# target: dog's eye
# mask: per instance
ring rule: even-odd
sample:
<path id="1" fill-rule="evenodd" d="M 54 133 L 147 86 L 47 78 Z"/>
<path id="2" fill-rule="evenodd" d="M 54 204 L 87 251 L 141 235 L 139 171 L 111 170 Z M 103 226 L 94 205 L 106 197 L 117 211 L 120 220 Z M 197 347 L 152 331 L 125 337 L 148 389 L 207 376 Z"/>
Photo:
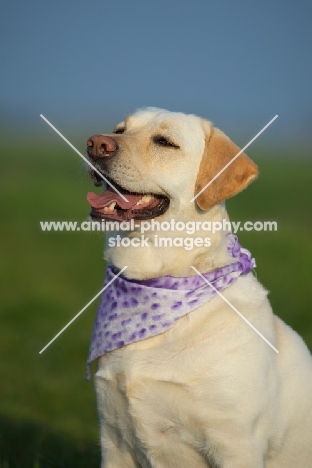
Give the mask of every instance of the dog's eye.
<path id="1" fill-rule="evenodd" d="M 122 128 L 117 128 L 116 131 L 115 129 L 113 133 L 116 134 L 121 134 L 125 132 L 125 128 L 124 128 L 120 127 Z"/>
<path id="2" fill-rule="evenodd" d="M 179 148 L 179 146 L 174 143 L 166 138 L 167 137 L 160 136 L 162 135 L 158 135 L 153 138 L 154 143 L 161 146 L 173 147 L 174 148 Z"/>

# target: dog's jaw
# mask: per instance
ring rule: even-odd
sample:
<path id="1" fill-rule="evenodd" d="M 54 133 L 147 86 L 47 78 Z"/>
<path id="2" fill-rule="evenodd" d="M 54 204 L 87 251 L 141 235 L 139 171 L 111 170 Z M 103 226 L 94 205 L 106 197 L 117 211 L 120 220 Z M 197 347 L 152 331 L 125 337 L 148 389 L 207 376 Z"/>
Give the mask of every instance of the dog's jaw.
<path id="1" fill-rule="evenodd" d="M 137 247 L 128 247 L 118 246 L 110 247 L 110 239 L 115 238 L 119 235 L 123 237 L 127 236 L 131 239 L 136 238 L 142 241 L 140 229 L 138 228 L 130 233 L 120 232 L 108 233 L 106 237 L 105 256 L 106 260 L 113 264 L 120 269 L 127 267 L 124 273 L 128 278 L 139 279 L 147 279 L 167 275 L 179 277 L 191 276 L 195 274 L 192 265 L 201 272 L 206 272 L 225 265 L 233 261 L 227 252 L 226 243 L 226 232 L 220 231 L 214 233 L 205 231 L 196 231 L 192 236 L 185 232 L 169 231 L 164 232 L 154 231 L 144 232 L 144 240 L 149 239 L 145 244 Z M 156 243 L 155 235 L 158 242 L 160 237 L 173 238 L 178 237 L 205 238 L 209 237 L 211 242 L 209 247 L 201 246 L 187 250 L 183 247 L 157 247 Z M 223 219 L 228 220 L 228 216 L 225 208 L 225 203 L 214 206 L 208 213 L 198 213 L 195 222 L 209 221 L 222 223 Z M 184 221 L 180 217 L 178 221 Z M 189 221 L 185 217 L 184 222 Z M 164 220 L 162 216 L 159 221 Z"/>

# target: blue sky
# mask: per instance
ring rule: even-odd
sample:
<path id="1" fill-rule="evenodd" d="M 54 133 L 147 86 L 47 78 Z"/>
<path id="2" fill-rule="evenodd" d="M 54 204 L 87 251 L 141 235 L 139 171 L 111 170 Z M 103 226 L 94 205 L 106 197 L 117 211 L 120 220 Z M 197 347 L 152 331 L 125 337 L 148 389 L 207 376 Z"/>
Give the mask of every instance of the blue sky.
<path id="1" fill-rule="evenodd" d="M 2 65 L 0 95 L 2 121 L 12 127 L 31 128 L 35 132 L 47 132 L 38 114 L 42 113 L 66 134 L 82 129 L 96 132 L 105 130 L 128 113 L 140 107 L 153 106 L 200 115 L 211 120 L 231 136 L 236 133 L 252 138 L 276 113 L 280 117 L 263 136 L 263 140 L 308 141 L 312 124 L 312 57 L 312 3 L 307 0 L 264 1 L 260 2 L 243 0 L 215 2 L 201 0 L 185 1 L 78 1 L 12 1 L 2 6 L 0 36 Z"/>

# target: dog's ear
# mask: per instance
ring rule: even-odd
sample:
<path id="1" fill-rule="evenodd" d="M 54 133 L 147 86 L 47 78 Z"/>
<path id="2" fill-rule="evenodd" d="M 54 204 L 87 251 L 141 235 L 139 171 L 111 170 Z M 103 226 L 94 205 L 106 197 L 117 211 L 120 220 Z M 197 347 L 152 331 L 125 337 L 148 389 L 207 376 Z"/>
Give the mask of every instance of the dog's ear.
<path id="1" fill-rule="evenodd" d="M 258 175 L 258 166 L 243 153 L 241 153 L 196 199 L 198 206 L 203 210 L 207 210 L 218 203 L 233 196 L 247 187 Z M 224 133 L 217 129 L 212 128 L 212 134 L 208 141 L 206 139 L 206 145 L 200 166 L 195 187 L 195 197 L 233 158 L 238 154 L 240 150 Z"/>

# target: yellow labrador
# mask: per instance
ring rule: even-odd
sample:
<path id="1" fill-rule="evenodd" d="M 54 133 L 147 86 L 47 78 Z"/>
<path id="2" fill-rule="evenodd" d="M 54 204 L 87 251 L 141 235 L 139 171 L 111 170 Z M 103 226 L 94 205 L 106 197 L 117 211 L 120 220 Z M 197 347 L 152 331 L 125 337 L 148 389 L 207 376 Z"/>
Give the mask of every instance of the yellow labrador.
<path id="1" fill-rule="evenodd" d="M 240 150 L 221 131 L 199 117 L 149 107 L 129 116 L 108 135 L 95 135 L 88 140 L 87 155 L 97 171 L 89 171 L 96 185 L 101 185 L 100 172 L 109 181 L 103 194 L 89 193 L 88 199 L 92 207 L 91 219 L 119 223 L 120 230 L 108 233 L 105 255 L 111 266 L 94 331 L 89 360 L 98 358 L 98 368 L 95 378 L 101 430 L 102 468 L 201 468 L 312 468 L 312 359 L 307 347 L 296 333 L 273 314 L 264 289 L 252 274 L 254 264 L 248 251 L 241 248 L 231 233 L 224 201 L 242 190 L 258 176 L 257 166 L 243 153 L 206 188 L 205 187 Z M 207 232 L 207 222 L 222 224 L 226 229 Z M 234 311 L 233 307 L 257 329 L 261 337 Z M 191 222 L 196 229 L 190 234 L 181 228 Z M 132 223 L 129 231 L 122 226 Z"/>

